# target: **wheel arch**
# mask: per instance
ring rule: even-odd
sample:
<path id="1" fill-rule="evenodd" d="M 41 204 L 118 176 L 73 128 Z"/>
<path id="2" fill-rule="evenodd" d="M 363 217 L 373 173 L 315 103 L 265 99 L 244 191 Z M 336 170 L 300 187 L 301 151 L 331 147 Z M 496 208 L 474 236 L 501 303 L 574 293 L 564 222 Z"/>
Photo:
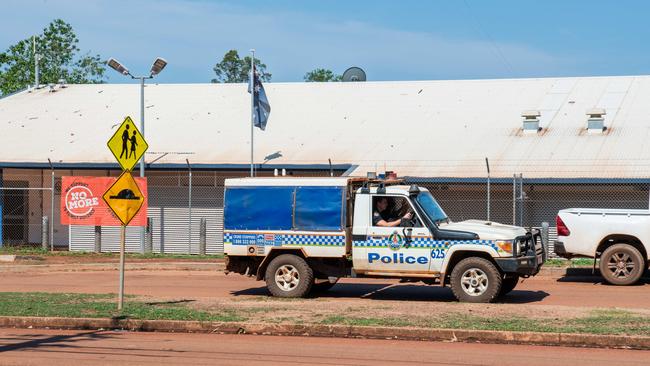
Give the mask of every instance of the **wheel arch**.
<path id="1" fill-rule="evenodd" d="M 498 265 L 495 261 L 493 257 L 488 251 L 476 250 L 471 250 L 461 249 L 453 252 L 447 262 L 444 268 L 444 272 L 441 278 L 441 285 L 446 286 L 449 282 L 449 278 L 453 269 L 461 260 L 472 257 L 476 257 L 483 258 L 489 261 L 494 264 L 498 271 L 502 271 Z"/>
<path id="2" fill-rule="evenodd" d="M 637 249 L 641 254 L 646 262 L 648 261 L 648 252 L 641 240 L 637 237 L 633 235 L 625 234 L 610 234 L 602 239 L 599 244 L 594 254 L 594 258 L 599 258 L 602 253 L 609 247 L 615 244 L 619 244 L 621 243 L 630 245 Z"/>

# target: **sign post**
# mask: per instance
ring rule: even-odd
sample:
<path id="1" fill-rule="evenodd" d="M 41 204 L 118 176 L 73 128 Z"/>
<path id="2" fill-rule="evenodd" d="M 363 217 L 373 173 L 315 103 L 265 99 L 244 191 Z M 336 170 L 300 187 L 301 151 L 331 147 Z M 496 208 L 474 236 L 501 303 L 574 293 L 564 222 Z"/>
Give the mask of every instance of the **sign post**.
<path id="1" fill-rule="evenodd" d="M 118 303 L 118 309 L 120 312 L 123 308 L 124 286 L 124 281 L 125 259 L 125 243 L 126 229 L 126 225 L 121 225 L 120 234 L 120 253 L 119 276 L 119 280 Z"/>
<path id="2" fill-rule="evenodd" d="M 137 183 L 131 175 L 131 170 L 143 156 L 148 147 L 144 137 L 136 127 L 130 117 L 127 117 L 109 140 L 107 145 L 124 171 L 120 176 L 108 189 L 103 195 L 103 199 L 121 223 L 120 244 L 120 260 L 119 279 L 118 310 L 123 310 L 124 288 L 125 250 L 126 228 L 130 222 L 137 214 L 144 202 L 144 196 Z"/>

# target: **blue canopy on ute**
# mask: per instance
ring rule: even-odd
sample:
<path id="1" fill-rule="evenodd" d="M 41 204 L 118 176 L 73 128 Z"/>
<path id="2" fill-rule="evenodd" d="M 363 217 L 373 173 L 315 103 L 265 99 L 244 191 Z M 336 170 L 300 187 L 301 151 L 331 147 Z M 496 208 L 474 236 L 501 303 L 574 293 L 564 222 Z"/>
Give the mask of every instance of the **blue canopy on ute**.
<path id="1" fill-rule="evenodd" d="M 344 227 L 345 200 L 344 187 L 320 186 L 247 186 L 245 187 L 227 187 L 225 194 L 224 213 L 224 225 L 226 230 L 293 230 L 316 231 L 341 231 Z"/>

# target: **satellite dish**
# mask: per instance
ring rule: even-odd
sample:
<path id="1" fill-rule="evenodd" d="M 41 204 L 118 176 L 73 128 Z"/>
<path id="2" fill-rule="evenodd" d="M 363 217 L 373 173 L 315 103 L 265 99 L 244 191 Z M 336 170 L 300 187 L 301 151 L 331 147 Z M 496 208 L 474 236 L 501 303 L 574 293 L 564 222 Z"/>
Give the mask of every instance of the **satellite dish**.
<path id="1" fill-rule="evenodd" d="M 342 81 L 345 82 L 351 82 L 366 81 L 366 74 L 361 68 L 357 67 L 350 67 L 343 73 L 342 77 Z"/>

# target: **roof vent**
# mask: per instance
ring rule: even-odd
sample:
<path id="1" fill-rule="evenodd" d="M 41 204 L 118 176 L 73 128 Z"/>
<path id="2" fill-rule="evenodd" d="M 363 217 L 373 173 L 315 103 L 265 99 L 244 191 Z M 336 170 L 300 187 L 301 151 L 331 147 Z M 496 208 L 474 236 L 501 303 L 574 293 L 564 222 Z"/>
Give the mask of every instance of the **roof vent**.
<path id="1" fill-rule="evenodd" d="M 593 108 L 586 111 L 588 117 L 587 122 L 587 129 L 588 133 L 592 133 L 596 134 L 601 133 L 607 129 L 604 123 L 606 112 L 605 108 Z"/>
<path id="2" fill-rule="evenodd" d="M 521 113 L 522 118 L 523 116 L 523 131 L 526 133 L 536 133 L 541 130 L 540 123 L 540 119 L 541 113 L 537 110 L 528 110 Z"/>

